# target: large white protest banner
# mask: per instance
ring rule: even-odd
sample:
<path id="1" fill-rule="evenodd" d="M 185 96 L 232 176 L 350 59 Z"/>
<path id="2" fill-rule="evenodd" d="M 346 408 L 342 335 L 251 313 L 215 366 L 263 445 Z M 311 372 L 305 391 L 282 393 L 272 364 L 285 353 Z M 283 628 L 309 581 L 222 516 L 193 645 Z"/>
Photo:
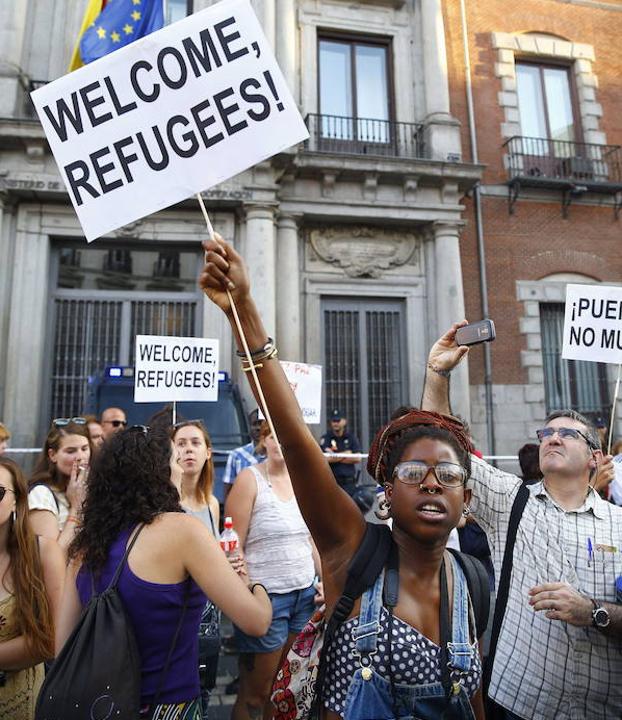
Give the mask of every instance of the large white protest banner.
<path id="1" fill-rule="evenodd" d="M 308 133 L 268 43 L 248 0 L 225 0 L 124 47 L 33 92 L 31 96 L 86 237 L 90 241 L 106 233 L 173 204 L 221 182 L 308 137 Z"/>
<path id="2" fill-rule="evenodd" d="M 139 335 L 136 340 L 134 402 L 216 401 L 218 394 L 218 371 L 219 343 L 218 339 Z"/>
<path id="3" fill-rule="evenodd" d="M 562 356 L 563 359 L 583 360 L 608 363 L 622 363 L 622 287 L 597 285 L 587 285 L 569 284 L 567 288 Z"/>

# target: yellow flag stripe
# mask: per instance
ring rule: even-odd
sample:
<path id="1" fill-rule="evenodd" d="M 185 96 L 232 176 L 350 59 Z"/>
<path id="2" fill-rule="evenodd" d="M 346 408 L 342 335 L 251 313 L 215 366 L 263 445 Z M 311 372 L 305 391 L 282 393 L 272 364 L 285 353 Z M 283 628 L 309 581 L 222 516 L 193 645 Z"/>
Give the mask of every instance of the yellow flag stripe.
<path id="1" fill-rule="evenodd" d="M 83 65 L 79 47 L 81 39 L 87 28 L 92 25 L 101 12 L 102 8 L 102 0 L 89 0 L 77 40 L 75 44 L 69 67 L 69 72 L 77 69 Z"/>

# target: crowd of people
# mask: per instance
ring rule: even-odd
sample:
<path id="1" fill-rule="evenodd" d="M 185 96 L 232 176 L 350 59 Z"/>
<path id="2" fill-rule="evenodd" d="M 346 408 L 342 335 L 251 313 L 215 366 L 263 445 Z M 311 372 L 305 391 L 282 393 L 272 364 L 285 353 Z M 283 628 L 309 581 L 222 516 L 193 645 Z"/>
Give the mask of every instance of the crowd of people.
<path id="1" fill-rule="evenodd" d="M 90 602 L 114 586 L 121 597 L 140 659 L 140 719 L 206 720 L 218 662 L 221 611 L 233 621 L 239 661 L 239 685 L 233 719 L 322 717 L 328 720 L 535 718 L 618 720 L 622 717 L 622 517 L 612 456 L 604 455 L 602 431 L 573 409 L 551 413 L 537 433 L 538 442 L 520 448 L 521 478 L 487 464 L 476 451 L 467 424 L 452 415 L 449 399 L 450 373 L 468 351 L 454 342 L 458 322 L 430 348 L 421 407 L 402 406 L 377 432 L 368 452 L 367 472 L 385 496 L 373 533 L 363 513 L 370 507 L 357 482 L 360 445 L 341 410 L 329 411 L 329 431 L 317 442 L 306 425 L 258 314 L 241 256 L 219 239 L 206 243 L 206 264 L 199 283 L 207 295 L 225 314 L 241 349 L 241 337 L 230 306 L 233 297 L 251 354 L 242 367 L 257 372 L 271 421 L 251 415 L 252 441 L 228 454 L 224 515 L 232 519 L 240 545 L 226 554 L 219 543 L 222 510 L 214 494 L 213 447 L 202 420 L 173 421 L 170 413 L 159 414 L 147 425 L 130 425 L 122 408 L 107 408 L 101 415 L 54 418 L 30 478 L 5 453 L 10 431 L 0 424 L 0 719 L 32 720 L 46 670 L 69 642 Z M 473 566 L 452 545 L 479 559 Z"/>

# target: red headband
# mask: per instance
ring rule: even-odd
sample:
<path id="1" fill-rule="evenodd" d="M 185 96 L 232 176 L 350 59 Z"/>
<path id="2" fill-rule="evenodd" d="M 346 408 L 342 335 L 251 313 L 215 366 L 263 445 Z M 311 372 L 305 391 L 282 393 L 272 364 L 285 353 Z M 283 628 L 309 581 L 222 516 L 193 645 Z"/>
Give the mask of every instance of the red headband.
<path id="1" fill-rule="evenodd" d="M 380 484 L 386 481 L 386 472 L 388 457 L 398 439 L 406 432 L 419 426 L 433 426 L 447 431 L 453 435 L 459 444 L 468 453 L 473 453 L 473 446 L 462 422 L 454 417 L 433 412 L 414 410 L 386 424 L 376 435 L 371 445 L 368 456 L 367 469 L 370 475 Z"/>

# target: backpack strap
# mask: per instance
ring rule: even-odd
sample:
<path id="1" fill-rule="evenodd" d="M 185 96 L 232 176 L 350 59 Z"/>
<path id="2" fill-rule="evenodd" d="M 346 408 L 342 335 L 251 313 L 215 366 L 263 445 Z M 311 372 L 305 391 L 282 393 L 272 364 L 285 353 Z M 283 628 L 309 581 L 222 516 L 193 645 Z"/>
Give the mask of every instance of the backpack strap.
<path id="1" fill-rule="evenodd" d="M 525 506 L 529 497 L 529 490 L 527 485 L 521 482 L 518 492 L 515 498 L 511 509 L 504 553 L 501 572 L 498 585 L 497 595 L 488 656 L 484 668 L 482 684 L 483 694 L 487 695 L 492 673 L 497 644 L 507 604 L 513 561 L 513 554 L 517 531 Z"/>
<path id="2" fill-rule="evenodd" d="M 140 523 L 134 532 L 133 536 L 127 545 L 124 555 L 117 567 L 110 583 L 107 589 L 116 588 L 122 570 L 127 561 L 129 554 L 133 547 L 138 537 L 145 525 L 145 523 Z"/>
<path id="3" fill-rule="evenodd" d="M 466 578 L 470 597 L 476 622 L 476 632 L 477 638 L 481 637 L 487 628 L 490 611 L 490 593 L 488 575 L 482 563 L 476 558 L 468 554 L 455 550 L 451 548 L 447 548 L 458 562 Z"/>
<path id="4" fill-rule="evenodd" d="M 367 523 L 365 533 L 359 546 L 349 565 L 344 590 L 326 624 L 323 644 L 319 662 L 315 686 L 315 696 L 311 705 L 310 718 L 315 717 L 319 715 L 326 668 L 327 658 L 334 635 L 339 625 L 345 621 L 351 612 L 355 602 L 367 589 L 373 585 L 388 559 L 392 543 L 391 529 L 384 524 L 372 523 Z"/>

